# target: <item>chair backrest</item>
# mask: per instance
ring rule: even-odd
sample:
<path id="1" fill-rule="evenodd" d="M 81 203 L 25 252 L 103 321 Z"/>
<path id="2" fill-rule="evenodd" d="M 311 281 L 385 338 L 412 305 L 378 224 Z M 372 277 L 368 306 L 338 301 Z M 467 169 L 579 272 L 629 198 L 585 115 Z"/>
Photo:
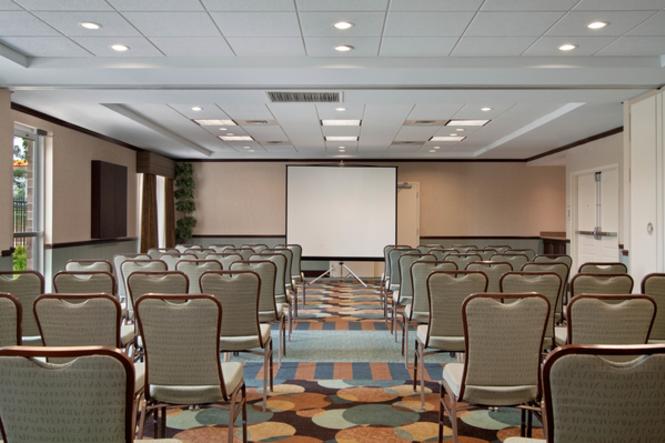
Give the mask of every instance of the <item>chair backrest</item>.
<path id="1" fill-rule="evenodd" d="M 222 264 L 222 269 L 225 270 L 230 268 L 231 264 L 237 261 L 243 261 L 243 257 L 239 254 L 235 253 L 227 253 L 226 252 L 222 253 L 208 254 L 206 257 L 207 260 L 216 260 Z"/>
<path id="2" fill-rule="evenodd" d="M 273 261 L 265 260 L 253 260 L 236 262 L 231 265 L 230 271 L 250 271 L 256 273 L 260 279 L 260 288 L 258 309 L 261 314 L 273 312 L 276 317 L 277 313 L 275 294 L 275 285 L 277 274 L 277 267 Z"/>
<path id="3" fill-rule="evenodd" d="M 115 296 L 117 293 L 117 288 L 115 279 L 113 275 L 107 272 L 70 272 L 64 271 L 56 274 L 53 278 L 53 288 L 56 293 L 77 293 L 81 294 L 92 293 L 104 293 Z"/>
<path id="4" fill-rule="evenodd" d="M 560 287 L 559 295 L 557 298 L 556 307 L 553 303 L 551 306 L 553 315 L 557 314 L 560 318 L 562 316 L 563 306 L 563 302 L 566 292 L 568 279 L 570 268 L 563 262 L 534 262 L 525 264 L 522 268 L 522 272 L 533 273 L 547 273 L 552 272 L 557 274 L 560 278 L 562 283 Z M 516 291 L 508 291 L 512 293 Z"/>
<path id="5" fill-rule="evenodd" d="M 121 347 L 120 336 L 121 314 L 122 310 L 119 301 L 113 296 L 106 294 L 78 294 L 44 294 L 35 301 L 34 309 L 44 345 L 49 346 L 94 346 Z"/>
<path id="6" fill-rule="evenodd" d="M 133 407 L 135 375 L 133 366 L 129 359 L 118 350 L 98 347 L 55 348 L 45 347 L 26 347 L 17 346 L 0 349 L 0 407 L 6 442 L 45 442 L 49 441 L 131 443 L 134 435 Z M 44 359 L 64 359 L 70 362 L 63 364 L 44 363 Z"/>
<path id="7" fill-rule="evenodd" d="M 150 248 L 147 252 L 151 259 L 160 259 L 166 255 L 180 255 L 180 251 L 175 248 Z"/>
<path id="8" fill-rule="evenodd" d="M 293 262 L 293 251 L 287 248 L 280 248 L 277 247 L 273 248 L 266 249 L 261 253 L 279 253 L 285 256 L 287 260 L 285 270 L 285 283 L 287 288 L 290 288 L 292 283 L 292 278 L 293 274 L 292 270 Z"/>
<path id="9" fill-rule="evenodd" d="M 410 253 L 418 253 L 418 250 L 410 247 L 396 247 L 389 252 L 390 272 L 389 276 L 391 286 L 401 284 L 401 276 L 399 264 L 399 259 L 403 254 Z"/>
<path id="10" fill-rule="evenodd" d="M 452 253 L 458 253 L 459 251 L 455 249 L 447 248 L 433 248 L 435 249 L 430 249 L 428 253 L 435 256 L 438 262 L 439 261 L 444 261 L 446 256 Z"/>
<path id="11" fill-rule="evenodd" d="M 436 261 L 435 256 L 427 254 L 415 253 L 411 252 L 406 254 L 401 255 L 399 260 L 400 276 L 401 283 L 399 293 L 399 298 L 398 302 L 400 303 L 411 300 L 413 296 L 413 285 L 411 277 L 411 268 L 412 264 L 419 260 L 429 260 Z"/>
<path id="12" fill-rule="evenodd" d="M 477 249 L 469 250 L 468 253 L 477 254 L 481 256 L 483 262 L 484 261 L 489 261 L 492 256 L 498 253 L 499 252 L 495 249 L 487 248 L 483 249 Z"/>
<path id="13" fill-rule="evenodd" d="M 20 303 L 22 307 L 21 330 L 24 337 L 34 337 L 39 336 L 39 329 L 34 315 L 33 306 L 34 302 L 44 291 L 44 278 L 40 273 L 33 271 L 9 271 L 5 272 L 0 272 L 0 292 L 12 294 Z"/>
<path id="14" fill-rule="evenodd" d="M 165 262 L 161 260 L 130 259 L 122 262 L 121 267 L 122 279 L 127 282 L 130 275 L 135 272 L 166 272 L 168 268 Z"/>
<path id="15" fill-rule="evenodd" d="M 522 254 L 527 256 L 529 261 L 531 261 L 535 259 L 536 255 L 537 255 L 535 250 L 531 249 L 509 249 L 503 253 L 506 254 Z"/>
<path id="16" fill-rule="evenodd" d="M 486 261 L 478 261 L 470 263 L 466 266 L 466 270 L 480 272 L 484 273 L 488 279 L 488 285 L 487 292 L 500 292 L 500 280 L 505 274 L 512 271 L 513 269 L 511 264 L 506 262 Z"/>
<path id="17" fill-rule="evenodd" d="M 427 280 L 430 318 L 426 346 L 432 336 L 440 336 L 463 337 L 464 333 L 461 312 L 464 299 L 474 293 L 484 292 L 487 290 L 488 280 L 485 274 L 479 272 L 463 271 L 438 271 L 430 274 Z"/>
<path id="18" fill-rule="evenodd" d="M 383 250 L 384 252 L 384 275 L 386 278 L 390 278 L 391 266 L 390 256 L 390 252 L 395 249 L 413 249 L 407 245 L 386 245 Z"/>
<path id="19" fill-rule="evenodd" d="M 511 245 L 504 244 L 502 245 L 488 245 L 487 248 L 492 249 L 494 249 L 500 254 L 504 253 L 509 250 L 513 248 L 512 247 Z"/>
<path id="20" fill-rule="evenodd" d="M 665 341 L 665 274 L 661 273 L 654 273 L 644 277 L 641 284 L 641 292 L 646 295 L 650 296 L 656 302 L 657 308 L 656 315 L 650 336 L 651 340 Z"/>
<path id="21" fill-rule="evenodd" d="M 269 248 L 268 245 L 264 244 L 253 243 L 249 244 L 244 244 L 240 245 L 240 248 L 249 248 L 253 250 L 255 252 L 260 252 L 264 250 Z M 278 246 L 282 248 L 283 245 Z"/>
<path id="22" fill-rule="evenodd" d="M 203 273 L 211 271 L 220 271 L 223 269 L 222 265 L 219 261 L 206 259 L 204 260 L 179 260 L 176 265 L 176 270 L 184 273 L 188 277 L 189 283 L 189 294 L 196 294 L 201 293 L 199 282 L 200 277 Z"/>
<path id="23" fill-rule="evenodd" d="M 563 254 L 545 254 L 541 255 L 537 255 L 532 262 L 537 263 L 563 263 L 567 265 L 570 271 L 572 267 L 572 263 L 573 261 L 571 256 Z"/>
<path id="24" fill-rule="evenodd" d="M 597 274 L 625 274 L 628 272 L 627 267 L 624 263 L 618 262 L 588 262 L 583 264 L 579 268 L 578 273 Z"/>
<path id="25" fill-rule="evenodd" d="M 217 252 L 213 249 L 207 248 L 197 248 L 195 249 L 191 248 L 183 252 L 183 254 L 193 255 L 198 259 L 204 259 L 207 255 L 212 253 L 216 253 Z"/>
<path id="26" fill-rule="evenodd" d="M 286 292 L 287 272 L 287 258 L 284 254 L 278 253 L 263 252 L 261 253 L 255 254 L 250 257 L 249 261 L 266 260 L 273 262 L 276 266 L 275 289 L 274 294 L 277 296 L 285 296 Z"/>
<path id="27" fill-rule="evenodd" d="M 301 265 L 302 259 L 302 246 L 298 244 L 282 244 L 275 247 L 278 249 L 285 248 L 289 249 L 292 253 L 291 273 L 294 278 L 301 278 L 302 269 Z M 261 250 L 256 252 L 262 252 Z"/>
<path id="28" fill-rule="evenodd" d="M 251 255 L 255 254 L 255 251 L 252 249 L 247 247 L 243 248 L 238 247 L 240 248 L 229 248 L 224 251 L 226 253 L 232 253 L 237 254 L 241 256 L 243 260 L 248 260 Z"/>
<path id="29" fill-rule="evenodd" d="M 114 274 L 118 283 L 118 294 L 122 300 L 127 297 L 127 289 L 126 280 L 123 276 L 121 268 L 124 261 L 129 260 L 151 260 L 150 256 L 146 254 L 122 254 L 120 255 L 114 255 L 113 258 Z"/>
<path id="30" fill-rule="evenodd" d="M 550 308 L 549 303 L 545 297 L 539 294 L 489 294 L 473 294 L 464 301 L 462 312 L 466 350 L 464 372 L 459 396 L 460 400 L 478 404 L 507 405 L 514 405 L 536 400 L 539 396 L 539 369 L 543 340 Z M 502 387 L 493 394 L 488 394 L 486 389 L 478 388 L 487 386 Z M 518 389 L 503 396 L 500 390 L 512 387 Z"/>
<path id="31" fill-rule="evenodd" d="M 573 297 L 567 306 L 567 342 L 571 344 L 609 344 L 613 345 L 634 344 L 642 344 L 647 343 L 656 312 L 656 303 L 651 297 L 644 295 L 584 294 Z"/>
<path id="32" fill-rule="evenodd" d="M 21 325 L 22 309 L 21 304 L 17 298 L 8 293 L 0 293 L 0 348 L 7 346 L 21 345 Z"/>
<path id="33" fill-rule="evenodd" d="M 534 292 L 543 295 L 548 301 L 550 305 L 550 313 L 545 334 L 545 346 L 551 346 L 554 342 L 555 312 L 554 307 L 558 305 L 561 295 L 560 288 L 563 286 L 561 277 L 557 273 L 551 272 L 513 272 L 505 274 L 501 279 L 500 286 L 500 292 L 511 293 L 529 293 Z M 562 263 L 557 264 L 566 267 Z"/>
<path id="34" fill-rule="evenodd" d="M 111 262 L 107 260 L 68 260 L 65 265 L 65 271 L 74 272 L 104 272 L 113 273 L 113 266 Z"/>
<path id="35" fill-rule="evenodd" d="M 454 262 L 458 267 L 458 269 L 462 270 L 466 269 L 466 266 L 470 263 L 478 261 L 482 261 L 482 257 L 480 255 L 473 253 L 460 252 L 458 253 L 451 253 L 445 256 L 444 260 Z"/>
<path id="36" fill-rule="evenodd" d="M 261 342 L 258 311 L 261 279 L 257 273 L 250 271 L 218 271 L 216 272 L 207 272 L 201 276 L 201 287 L 204 293 L 212 295 L 219 301 L 222 307 L 222 319 L 221 338 L 249 336 L 257 336 Z"/>
<path id="37" fill-rule="evenodd" d="M 171 255 L 162 255 L 159 259 L 166 263 L 167 267 L 167 270 L 171 271 L 176 270 L 176 265 L 178 261 L 185 260 L 198 260 L 198 256 L 194 254 L 175 254 Z"/>
<path id="38" fill-rule="evenodd" d="M 627 274 L 577 274 L 571 281 L 571 297 L 582 294 L 631 294 L 633 287 L 633 280 L 631 276 Z"/>
<path id="39" fill-rule="evenodd" d="M 413 297 L 411 313 L 411 319 L 414 313 L 429 313 L 428 282 L 428 278 L 431 273 L 439 271 L 457 271 L 457 266 L 454 262 L 438 261 L 427 258 L 418 260 L 411 265 L 411 279 L 413 287 Z"/>
<path id="40" fill-rule="evenodd" d="M 457 250 L 461 253 L 465 253 L 472 250 L 476 250 L 480 248 L 476 245 L 472 244 L 453 244 L 452 247 L 453 248 Z"/>
<path id="41" fill-rule="evenodd" d="M 137 301 L 136 310 L 137 319 L 144 345 L 146 370 L 145 381 L 146 387 L 153 385 L 200 386 L 219 387 L 224 399 L 228 399 L 220 363 L 220 332 L 222 324 L 222 308 L 218 300 L 209 295 L 182 295 L 146 295 Z M 145 395 L 150 400 L 150 389 L 145 388 Z"/>
<path id="42" fill-rule="evenodd" d="M 235 245 L 231 244 L 223 244 L 219 245 L 210 245 L 209 248 L 212 249 L 218 253 L 222 253 L 223 252 L 227 249 L 231 248 L 235 248 Z"/>
<path id="43" fill-rule="evenodd" d="M 566 345 L 549 354 L 543 365 L 542 374 L 546 421 L 547 442 L 558 443 L 568 442 L 655 441 L 665 434 L 665 421 L 662 416 L 665 409 L 665 386 L 662 375 L 665 371 L 665 346 L 660 345 L 612 346 L 588 346 Z"/>
<path id="44" fill-rule="evenodd" d="M 517 271 L 521 270 L 524 265 L 530 261 L 527 255 L 523 254 L 502 253 L 493 255 L 490 259 L 492 261 L 497 261 L 511 263 L 513 270 Z"/>
<path id="45" fill-rule="evenodd" d="M 184 273 L 177 271 L 165 271 L 161 272 L 135 272 L 128 278 L 128 288 L 130 304 L 133 307 L 140 298 L 146 294 L 152 293 L 159 294 L 186 294 L 189 287 L 189 281 L 187 277 Z"/>

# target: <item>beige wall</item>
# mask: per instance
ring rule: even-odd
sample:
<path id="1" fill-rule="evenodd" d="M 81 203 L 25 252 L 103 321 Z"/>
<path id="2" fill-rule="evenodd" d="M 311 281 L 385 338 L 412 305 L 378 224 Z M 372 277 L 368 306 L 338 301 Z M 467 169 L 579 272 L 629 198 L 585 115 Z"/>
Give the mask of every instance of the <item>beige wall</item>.
<path id="1" fill-rule="evenodd" d="M 397 163 L 399 180 L 419 182 L 421 189 L 421 236 L 537 236 L 542 231 L 563 231 L 565 227 L 565 173 L 563 167 L 535 167 L 520 163 L 484 163 L 474 162 L 430 163 Z M 285 235 L 285 163 L 253 163 L 195 162 L 194 166 L 197 188 L 197 226 L 194 234 L 205 235 L 263 234 Z"/>
<path id="2" fill-rule="evenodd" d="M 136 152 L 113 143 L 16 111 L 12 111 L 10 121 L 47 131 L 49 135 L 47 139 L 45 160 L 47 164 L 46 169 L 45 186 L 47 194 L 46 199 L 46 244 L 91 240 L 91 160 L 100 160 L 122 165 L 128 167 L 128 180 L 127 237 L 136 237 L 136 197 L 137 193 L 136 166 Z"/>
<path id="3" fill-rule="evenodd" d="M 0 208 L 3 208 L 0 212 L 0 250 L 6 250 L 10 248 L 13 243 L 12 236 L 13 227 L 12 218 L 12 180 L 13 168 L 12 163 L 13 129 L 13 125 L 10 114 L 10 93 L 8 90 L 0 89 L 0 144 L 3 148 L 0 152 Z"/>

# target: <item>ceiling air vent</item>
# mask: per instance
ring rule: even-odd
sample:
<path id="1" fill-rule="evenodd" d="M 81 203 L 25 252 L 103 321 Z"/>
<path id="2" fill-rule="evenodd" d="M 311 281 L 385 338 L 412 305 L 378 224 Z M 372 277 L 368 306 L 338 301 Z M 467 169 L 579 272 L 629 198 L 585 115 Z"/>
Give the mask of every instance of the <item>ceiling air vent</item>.
<path id="1" fill-rule="evenodd" d="M 320 102 L 324 103 L 328 102 L 335 103 L 340 102 L 340 92 L 316 92 L 282 91 L 268 91 L 267 93 L 271 101 L 277 103 L 311 103 Z"/>
<path id="2" fill-rule="evenodd" d="M 287 144 L 288 142 L 289 141 L 271 140 L 270 141 L 266 141 L 265 144 L 274 145 L 278 145 Z"/>
<path id="3" fill-rule="evenodd" d="M 256 119 L 252 119 L 250 120 L 238 120 L 238 123 L 243 126 L 266 126 L 277 125 L 277 122 L 274 120 Z"/>
<path id="4" fill-rule="evenodd" d="M 406 126 L 442 126 L 446 124 L 448 120 L 406 120 L 404 124 Z"/>
<path id="5" fill-rule="evenodd" d="M 424 142 L 422 141 L 395 141 L 390 145 L 393 146 L 403 146 L 407 145 L 410 146 L 414 146 L 418 145 L 419 146 L 424 144 Z"/>

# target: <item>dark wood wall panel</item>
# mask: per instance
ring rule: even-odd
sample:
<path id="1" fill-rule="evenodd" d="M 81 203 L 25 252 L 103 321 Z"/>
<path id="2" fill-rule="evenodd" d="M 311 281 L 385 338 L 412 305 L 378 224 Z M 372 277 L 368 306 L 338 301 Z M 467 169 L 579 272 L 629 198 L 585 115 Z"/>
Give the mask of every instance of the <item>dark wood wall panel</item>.
<path id="1" fill-rule="evenodd" d="M 106 162 L 93 160 L 91 166 L 91 179 L 92 184 L 91 203 L 92 212 L 91 217 L 91 238 L 96 239 L 108 239 L 126 237 L 127 233 L 127 167 Z"/>

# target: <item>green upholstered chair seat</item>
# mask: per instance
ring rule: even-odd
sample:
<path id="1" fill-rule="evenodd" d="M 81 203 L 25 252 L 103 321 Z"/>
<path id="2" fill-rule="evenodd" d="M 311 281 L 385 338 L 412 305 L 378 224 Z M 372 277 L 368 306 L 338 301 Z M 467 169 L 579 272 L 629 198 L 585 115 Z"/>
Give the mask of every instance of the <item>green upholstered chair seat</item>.
<path id="1" fill-rule="evenodd" d="M 43 344 L 41 336 L 23 336 L 22 339 L 22 343 L 20 343 L 24 346 L 42 346 Z"/>
<path id="2" fill-rule="evenodd" d="M 238 351 L 247 350 L 260 347 L 260 344 L 258 335 L 253 335 L 249 336 L 221 336 L 221 345 L 220 347 L 222 352 L 229 351 Z M 260 332 L 262 341 L 264 345 L 268 342 L 271 336 L 271 331 L 270 324 L 261 323 L 260 326 Z"/>
<path id="3" fill-rule="evenodd" d="M 135 377 L 135 393 L 137 393 L 144 389 L 145 381 L 145 363 L 134 363 Z"/>
<path id="4" fill-rule="evenodd" d="M 280 319 L 288 313 L 289 309 L 289 304 L 285 303 L 281 303 L 277 302 L 276 305 L 276 312 L 270 311 L 259 311 L 259 322 L 268 322 Z"/>
<path id="5" fill-rule="evenodd" d="M 440 349 L 452 352 L 465 352 L 465 343 L 464 336 L 430 336 L 428 348 Z M 424 344 L 427 343 L 427 339 L 428 325 L 419 325 L 416 330 L 416 337 L 419 342 Z"/>
<path id="6" fill-rule="evenodd" d="M 464 398 L 473 398 L 475 404 L 483 404 L 496 406 L 513 405 L 527 402 L 536 397 L 538 390 L 538 385 L 499 386 L 475 385 L 466 384 L 464 394 Z M 456 398 L 459 398 L 464 369 L 464 363 L 449 363 L 444 366 L 442 378 Z"/>
<path id="7" fill-rule="evenodd" d="M 555 327 L 555 345 L 560 346 L 566 343 L 567 337 L 567 329 L 564 325 L 560 327 Z"/>
<path id="8" fill-rule="evenodd" d="M 216 385 L 191 386 L 165 385 L 154 385 L 150 384 L 150 397 L 156 401 L 177 404 L 195 404 L 218 403 L 224 402 L 220 386 Z M 223 362 L 221 366 L 227 393 L 233 392 L 243 381 L 243 364 L 239 362 Z"/>
<path id="9" fill-rule="evenodd" d="M 429 312 L 411 312 L 413 305 L 410 303 L 405 306 L 404 311 L 406 318 L 419 323 L 429 323 Z"/>
<path id="10" fill-rule="evenodd" d="M 121 345 L 125 346 L 130 343 L 135 339 L 136 335 L 135 324 L 122 324 L 120 333 L 121 337 Z"/>

